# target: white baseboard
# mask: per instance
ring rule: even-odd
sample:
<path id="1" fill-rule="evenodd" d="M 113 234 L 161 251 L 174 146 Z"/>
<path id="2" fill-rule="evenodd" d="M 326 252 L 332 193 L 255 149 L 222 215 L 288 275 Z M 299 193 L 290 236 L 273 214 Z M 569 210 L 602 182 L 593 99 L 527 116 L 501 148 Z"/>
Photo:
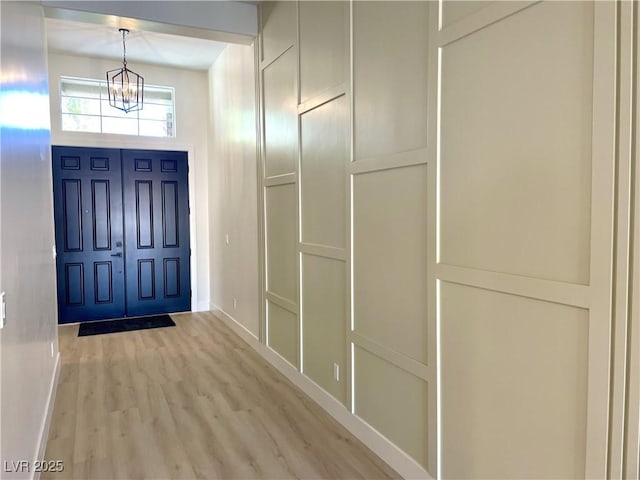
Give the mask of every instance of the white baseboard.
<path id="1" fill-rule="evenodd" d="M 426 470 L 397 446 L 359 417 L 350 412 L 337 400 L 299 371 L 275 352 L 263 344 L 249 331 L 232 317 L 212 303 L 210 310 L 265 359 L 305 393 L 398 473 L 405 479 L 428 479 L 432 478 Z"/>
<path id="2" fill-rule="evenodd" d="M 237 334 L 247 343 L 253 348 L 257 350 L 252 341 L 260 345 L 258 337 L 252 332 L 239 322 L 223 310 L 212 303 L 209 310 L 213 312 L 215 316 L 223 320 L 227 325 L 231 327 L 233 331 Z"/>
<path id="3" fill-rule="evenodd" d="M 58 351 L 55 361 L 54 371 L 51 380 L 46 406 L 45 414 L 42 421 L 39 438 L 39 443 L 36 455 L 35 461 L 43 461 L 45 456 L 49 431 L 54 409 L 56 393 L 60 374 L 60 354 Z M 32 480 L 38 480 L 40 477 L 40 471 L 33 473 Z M 32 463 L 34 466 L 35 462 Z"/>

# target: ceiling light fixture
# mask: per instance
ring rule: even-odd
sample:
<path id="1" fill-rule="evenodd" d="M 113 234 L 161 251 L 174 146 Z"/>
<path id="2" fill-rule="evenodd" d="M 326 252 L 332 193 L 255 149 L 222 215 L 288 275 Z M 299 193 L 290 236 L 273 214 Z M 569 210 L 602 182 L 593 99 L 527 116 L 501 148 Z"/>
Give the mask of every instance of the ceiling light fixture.
<path id="1" fill-rule="evenodd" d="M 142 110 L 143 106 L 144 92 L 144 78 L 138 74 L 127 68 L 125 38 L 130 30 L 122 28 L 118 30 L 122 33 L 123 49 L 123 68 L 106 71 L 109 102 L 110 105 L 127 113 L 133 111 Z"/>

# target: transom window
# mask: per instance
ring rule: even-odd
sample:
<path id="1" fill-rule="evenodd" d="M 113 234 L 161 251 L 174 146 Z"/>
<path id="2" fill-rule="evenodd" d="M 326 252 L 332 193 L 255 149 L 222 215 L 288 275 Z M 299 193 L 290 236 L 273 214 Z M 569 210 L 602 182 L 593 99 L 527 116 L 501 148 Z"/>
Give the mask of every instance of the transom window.
<path id="1" fill-rule="evenodd" d="M 144 104 L 143 109 L 139 111 L 126 113 L 109 105 L 106 81 L 98 80 L 67 77 L 61 77 L 60 82 L 61 114 L 62 130 L 67 131 L 119 134 L 143 136 L 164 137 L 175 137 L 174 112 L 174 89 L 169 87 L 145 85 L 144 92 Z"/>

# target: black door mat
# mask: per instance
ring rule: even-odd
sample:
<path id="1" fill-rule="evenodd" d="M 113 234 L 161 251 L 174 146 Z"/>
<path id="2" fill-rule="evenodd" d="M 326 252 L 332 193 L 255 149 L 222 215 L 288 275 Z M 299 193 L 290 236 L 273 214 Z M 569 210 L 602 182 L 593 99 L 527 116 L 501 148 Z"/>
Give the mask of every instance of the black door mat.
<path id="1" fill-rule="evenodd" d="M 78 332 L 78 336 L 87 336 L 114 333 L 137 330 L 157 328 L 164 327 L 175 326 L 174 322 L 169 315 L 164 314 L 152 316 L 126 318 L 102 321 L 96 321 L 81 323 Z"/>

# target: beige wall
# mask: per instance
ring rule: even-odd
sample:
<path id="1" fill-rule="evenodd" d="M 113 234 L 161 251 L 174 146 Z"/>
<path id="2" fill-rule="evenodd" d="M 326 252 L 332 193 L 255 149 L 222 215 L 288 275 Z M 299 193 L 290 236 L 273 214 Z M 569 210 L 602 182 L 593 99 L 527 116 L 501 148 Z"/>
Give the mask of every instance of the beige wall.
<path id="1" fill-rule="evenodd" d="M 11 462 L 27 461 L 31 464 L 44 455 L 49 416 L 52 406 L 58 362 L 57 319 L 55 280 L 53 209 L 46 51 L 42 8 L 35 2 L 1 2 L 1 24 L 2 110 L 0 114 L 0 173 L 1 177 L 0 242 L 0 291 L 7 292 L 6 325 L 0 331 L 0 461 L 3 466 L 2 478 L 32 478 L 33 472 L 12 473 Z"/>
<path id="2" fill-rule="evenodd" d="M 308 379 L 410 456 L 422 472 L 452 478 L 601 477 L 621 471 L 624 449 L 632 472 L 637 462 L 637 386 L 626 370 L 636 371 L 637 346 L 633 311 L 623 302 L 633 273 L 630 244 L 632 186 L 614 191 L 614 172 L 619 185 L 631 185 L 630 134 L 632 11 L 625 5 L 617 18 L 614 3 L 601 2 L 352 2 L 267 2 L 262 4 L 260 71 L 263 117 L 266 344 L 298 371 L 301 385 Z M 389 450 L 375 450 L 405 474 L 410 468 Z M 618 219 L 617 253 L 614 259 L 614 208 Z M 618 85 L 621 107 L 616 106 L 616 73 L 623 79 Z M 334 362 L 344 374 L 337 382 L 333 377 Z M 625 421 L 633 433 L 622 442 Z M 616 52 L 616 31 L 620 31 L 620 51 Z M 626 125 L 616 137 L 615 124 Z"/>
<path id="3" fill-rule="evenodd" d="M 117 61 L 49 53 L 50 100 L 52 117 L 51 128 L 51 137 L 53 145 L 63 145 L 97 147 L 181 150 L 189 152 L 189 190 L 191 214 L 190 220 L 192 259 L 191 257 L 192 310 L 197 311 L 209 310 L 209 282 L 208 161 L 207 122 L 209 97 L 206 72 L 138 64 L 129 66 L 144 76 L 146 84 L 175 87 L 175 138 L 135 137 L 137 136 L 61 131 L 59 84 L 60 75 L 84 78 L 103 79 L 105 71 L 117 67 Z"/>
<path id="4" fill-rule="evenodd" d="M 426 2 L 354 2 L 352 19 L 348 2 L 276 2 L 262 5 L 262 48 L 260 54 L 260 76 L 263 104 L 263 144 L 265 216 L 265 292 L 267 345 L 341 405 L 342 412 L 369 425 L 365 438 L 387 438 L 377 451 L 388 459 L 398 459 L 404 475 L 425 475 L 428 468 L 435 476 L 436 417 L 435 352 L 428 348 L 436 333 L 427 319 L 427 73 L 428 19 Z M 353 43 L 353 58 L 350 54 L 350 38 Z"/>
<path id="5" fill-rule="evenodd" d="M 255 337 L 259 337 L 258 245 L 256 131 L 254 63 L 254 46 L 229 45 L 209 70 L 210 105 L 209 110 L 209 172 L 210 276 L 211 309 L 225 314 L 237 321 Z"/>

